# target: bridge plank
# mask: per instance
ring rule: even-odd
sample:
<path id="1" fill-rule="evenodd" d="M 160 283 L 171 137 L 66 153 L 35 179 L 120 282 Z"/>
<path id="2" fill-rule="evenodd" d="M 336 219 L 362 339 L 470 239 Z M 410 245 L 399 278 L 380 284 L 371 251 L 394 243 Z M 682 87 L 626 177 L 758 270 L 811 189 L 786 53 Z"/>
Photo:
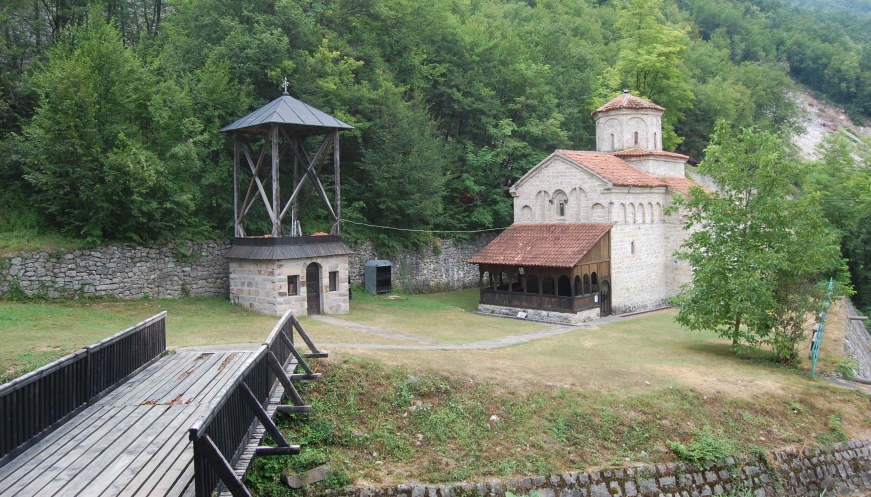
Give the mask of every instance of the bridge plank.
<path id="1" fill-rule="evenodd" d="M 169 355 L 159 360 L 76 416 L 64 425 L 0 469 L 0 495 L 71 495 L 75 494 L 132 495 L 180 495 L 191 490 L 193 478 L 192 449 L 186 431 L 236 371 L 252 355 L 250 351 L 213 353 L 209 355 L 191 352 Z"/>
<path id="2" fill-rule="evenodd" d="M 183 471 L 187 461 L 191 461 L 193 456 L 193 450 L 188 438 L 187 430 L 205 409 L 208 404 L 250 355 L 250 351 L 236 354 L 231 367 L 226 367 L 214 381 L 206 381 L 200 398 L 202 399 L 188 415 L 177 435 L 167 440 L 156 457 L 152 457 L 136 476 L 118 495 L 134 495 L 139 492 L 149 491 L 140 487 L 146 483 L 154 490 L 167 487 L 165 479 L 169 473 L 171 477 L 176 477 Z M 171 493 L 165 495 L 177 495 Z"/>

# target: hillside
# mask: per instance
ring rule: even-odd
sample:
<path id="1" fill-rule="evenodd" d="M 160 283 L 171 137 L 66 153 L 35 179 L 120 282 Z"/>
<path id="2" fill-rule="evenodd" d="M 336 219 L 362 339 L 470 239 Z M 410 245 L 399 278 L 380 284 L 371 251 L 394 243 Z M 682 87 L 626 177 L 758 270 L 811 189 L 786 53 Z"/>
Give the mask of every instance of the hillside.
<path id="1" fill-rule="evenodd" d="M 843 109 L 831 103 L 814 97 L 811 91 L 797 91 L 792 93 L 797 105 L 802 111 L 801 125 L 804 130 L 792 137 L 792 142 L 800 152 L 802 158 L 806 160 L 816 160 L 821 158 L 819 147 L 827 136 L 840 130 L 855 138 L 871 136 L 871 128 L 857 124 L 845 114 Z"/>

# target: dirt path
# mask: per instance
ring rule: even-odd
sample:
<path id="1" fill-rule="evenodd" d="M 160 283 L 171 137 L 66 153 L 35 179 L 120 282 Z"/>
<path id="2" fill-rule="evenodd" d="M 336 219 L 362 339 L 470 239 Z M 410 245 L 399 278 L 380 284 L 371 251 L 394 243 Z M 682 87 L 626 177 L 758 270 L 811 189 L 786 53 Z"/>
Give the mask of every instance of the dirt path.
<path id="1" fill-rule="evenodd" d="M 347 344 L 333 343 L 325 343 L 321 345 L 346 348 L 373 349 L 439 350 L 475 350 L 498 349 L 571 332 L 580 329 L 589 328 L 594 326 L 629 317 L 617 316 L 609 316 L 575 326 L 556 326 L 533 332 L 470 343 L 457 345 L 417 337 L 393 331 L 351 322 L 331 316 L 315 315 L 308 318 L 322 322 L 360 332 L 398 340 L 413 342 L 418 345 Z"/>

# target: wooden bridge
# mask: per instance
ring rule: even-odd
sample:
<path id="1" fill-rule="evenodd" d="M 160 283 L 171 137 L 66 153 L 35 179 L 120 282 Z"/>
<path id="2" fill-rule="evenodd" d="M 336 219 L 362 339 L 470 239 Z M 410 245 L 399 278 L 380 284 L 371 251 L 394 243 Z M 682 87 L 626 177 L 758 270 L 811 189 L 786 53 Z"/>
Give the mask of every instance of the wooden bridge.
<path id="1" fill-rule="evenodd" d="M 204 496 L 223 491 L 236 496 L 249 494 L 241 483 L 255 455 L 296 454 L 300 448 L 288 444 L 270 419 L 276 411 L 310 412 L 290 381 L 318 379 L 304 359 L 322 356 L 291 313 L 286 314 L 258 350 L 167 353 L 165 349 L 165 311 L 108 339 L 0 386 L 0 496 L 74 495 L 115 495 Z M 298 353 L 293 341 L 294 330 L 306 343 L 311 353 Z M 267 431 L 278 444 L 277 448 L 258 446 Z M 292 405 L 281 405 L 286 394 Z"/>

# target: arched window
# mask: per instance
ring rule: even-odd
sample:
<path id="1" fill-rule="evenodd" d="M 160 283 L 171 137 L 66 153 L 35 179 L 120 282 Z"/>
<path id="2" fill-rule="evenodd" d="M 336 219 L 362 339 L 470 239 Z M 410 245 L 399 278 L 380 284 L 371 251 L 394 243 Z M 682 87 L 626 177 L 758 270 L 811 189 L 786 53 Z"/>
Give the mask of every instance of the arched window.
<path id="1" fill-rule="evenodd" d="M 633 241 L 631 242 L 630 243 L 630 253 L 633 254 L 635 253 L 635 248 L 634 241 Z"/>
<path id="2" fill-rule="evenodd" d="M 560 217 L 564 217 L 565 215 L 565 202 L 560 201 L 558 205 L 558 214 Z"/>
<path id="3" fill-rule="evenodd" d="M 639 137 L 638 131 L 635 131 L 634 134 L 634 145 L 636 146 L 638 145 Z"/>
<path id="4" fill-rule="evenodd" d="M 583 288 L 581 278 L 580 276 L 575 276 L 574 283 L 575 290 L 575 294 L 576 296 L 581 295 L 583 295 Z"/>
<path id="5" fill-rule="evenodd" d="M 539 287 L 538 280 L 537 276 L 533 275 L 527 275 L 526 288 L 527 286 L 527 293 L 538 294 L 539 292 Z"/>
<path id="6" fill-rule="evenodd" d="M 598 292 L 598 286 L 597 273 L 592 271 L 591 276 L 591 293 L 595 293 Z"/>
<path id="7" fill-rule="evenodd" d="M 558 287 L 557 292 L 558 296 L 569 297 L 571 296 L 571 282 L 568 276 L 563 275 L 559 277 L 558 283 Z"/>
<path id="8" fill-rule="evenodd" d="M 555 295 L 555 288 L 553 276 L 547 275 L 542 278 L 542 294 L 547 295 Z"/>
<path id="9" fill-rule="evenodd" d="M 611 143 L 611 151 L 615 151 L 616 150 L 615 143 L 615 138 L 614 134 L 612 134 L 610 135 Z"/>
<path id="10" fill-rule="evenodd" d="M 583 279 L 582 294 L 587 294 L 591 293 L 590 290 L 591 287 L 590 282 L 590 278 L 588 274 L 583 275 Z"/>
<path id="11" fill-rule="evenodd" d="M 657 140 L 657 134 L 658 133 L 654 132 L 654 147 L 652 147 L 656 150 L 660 149 L 659 148 Z"/>

